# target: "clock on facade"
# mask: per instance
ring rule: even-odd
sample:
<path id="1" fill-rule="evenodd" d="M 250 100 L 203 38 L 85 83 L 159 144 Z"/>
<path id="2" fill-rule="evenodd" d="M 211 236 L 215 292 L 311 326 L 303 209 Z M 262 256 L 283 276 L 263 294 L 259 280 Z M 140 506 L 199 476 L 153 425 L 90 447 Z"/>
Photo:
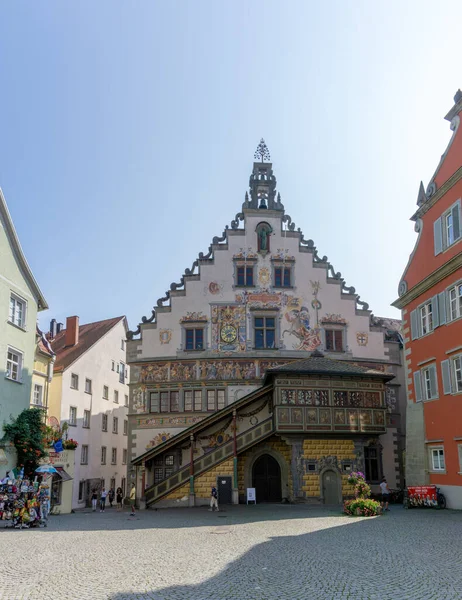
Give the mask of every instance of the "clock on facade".
<path id="1" fill-rule="evenodd" d="M 221 335 L 222 340 L 227 343 L 231 343 L 236 340 L 237 336 L 237 332 L 235 327 L 231 325 L 226 325 L 221 328 L 220 336 Z"/>

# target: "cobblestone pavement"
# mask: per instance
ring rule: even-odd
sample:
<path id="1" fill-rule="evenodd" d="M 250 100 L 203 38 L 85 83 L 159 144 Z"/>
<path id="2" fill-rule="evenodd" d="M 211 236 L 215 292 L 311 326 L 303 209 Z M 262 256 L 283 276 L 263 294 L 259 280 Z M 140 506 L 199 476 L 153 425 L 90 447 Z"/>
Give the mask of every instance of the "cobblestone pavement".
<path id="1" fill-rule="evenodd" d="M 398 505 L 383 517 L 365 519 L 342 516 L 336 509 L 284 505 L 230 507 L 219 513 L 210 513 L 205 508 L 164 510 L 141 512 L 133 520 L 126 513 L 111 511 L 51 517 L 49 528 L 34 530 L 0 529 L 1 566 L 0 571 L 0 600 L 207 600 L 293 600 L 318 599 L 385 600 L 389 599 L 450 600 L 462 599 L 462 511 L 405 510 Z"/>

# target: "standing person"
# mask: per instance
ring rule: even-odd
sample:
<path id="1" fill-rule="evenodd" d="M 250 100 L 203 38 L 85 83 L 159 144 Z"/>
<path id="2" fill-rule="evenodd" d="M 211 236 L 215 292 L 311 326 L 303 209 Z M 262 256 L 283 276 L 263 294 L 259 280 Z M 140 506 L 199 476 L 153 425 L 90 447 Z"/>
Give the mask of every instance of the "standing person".
<path id="1" fill-rule="evenodd" d="M 217 512 L 219 511 L 218 502 L 218 494 L 216 486 L 212 486 L 211 493 L 211 494 L 210 506 L 209 511 L 213 511 L 215 507 Z"/>
<path id="2" fill-rule="evenodd" d="M 116 495 L 117 511 L 121 511 L 122 509 L 123 494 L 122 489 L 121 487 L 118 487 L 116 491 Z"/>
<path id="3" fill-rule="evenodd" d="M 109 491 L 108 495 L 108 499 L 110 504 L 111 509 L 113 507 L 113 503 L 115 495 L 114 489 L 112 487 Z"/>
<path id="4" fill-rule="evenodd" d="M 105 488 L 103 488 L 100 495 L 100 512 L 104 512 L 105 510 L 105 506 L 107 494 Z"/>
<path id="5" fill-rule="evenodd" d="M 135 483 L 132 483 L 132 485 L 130 493 L 130 499 L 131 511 L 130 516 L 135 516 L 135 510 L 136 492 L 136 488 Z"/>
<path id="6" fill-rule="evenodd" d="M 96 511 L 97 503 L 97 494 L 96 489 L 93 489 L 92 492 L 91 500 L 92 502 L 92 509 L 94 513 Z"/>
<path id="7" fill-rule="evenodd" d="M 383 477 L 381 482 L 380 485 L 382 496 L 382 501 L 381 505 L 384 510 L 389 511 L 388 507 L 389 503 L 390 490 L 389 488 L 385 477 Z"/>

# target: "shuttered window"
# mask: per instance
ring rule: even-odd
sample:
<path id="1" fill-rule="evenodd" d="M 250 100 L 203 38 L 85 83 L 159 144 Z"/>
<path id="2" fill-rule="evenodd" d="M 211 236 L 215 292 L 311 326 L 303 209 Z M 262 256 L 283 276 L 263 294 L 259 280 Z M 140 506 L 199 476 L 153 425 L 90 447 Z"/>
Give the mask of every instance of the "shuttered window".
<path id="1" fill-rule="evenodd" d="M 438 398 L 438 388 L 436 366 L 433 364 L 418 371 L 414 372 L 413 378 L 414 378 L 415 401 L 420 402 L 423 400 L 433 400 Z"/>
<path id="2" fill-rule="evenodd" d="M 450 320 L 454 320 L 462 316 L 462 283 L 458 283 L 458 284 L 449 289 L 447 293 L 448 299 L 448 303 L 449 311 L 448 317 Z"/>
<path id="3" fill-rule="evenodd" d="M 436 256 L 456 242 L 460 239 L 462 234 L 461 227 L 461 201 L 459 200 L 454 204 L 445 213 L 434 222 L 434 252 Z"/>
<path id="4" fill-rule="evenodd" d="M 441 366 L 443 385 L 443 391 L 445 395 L 462 392 L 462 354 L 447 360 L 441 362 Z"/>
<path id="5" fill-rule="evenodd" d="M 437 380 L 436 367 L 435 365 L 431 365 L 421 370 L 422 386 L 423 398 L 426 400 L 430 400 L 438 398 Z"/>
<path id="6" fill-rule="evenodd" d="M 446 323 L 446 296 L 444 292 L 434 296 L 428 301 L 421 305 L 410 313 L 411 337 L 414 340 L 430 333 L 437 327 Z"/>

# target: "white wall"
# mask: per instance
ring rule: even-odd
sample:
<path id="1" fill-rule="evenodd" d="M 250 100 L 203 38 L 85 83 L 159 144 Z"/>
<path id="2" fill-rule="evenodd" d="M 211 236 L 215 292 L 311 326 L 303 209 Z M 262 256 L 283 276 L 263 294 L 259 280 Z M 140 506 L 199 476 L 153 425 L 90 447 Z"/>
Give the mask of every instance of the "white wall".
<path id="1" fill-rule="evenodd" d="M 128 436 L 123 434 L 124 424 L 128 410 L 125 406 L 125 395 L 129 394 L 129 372 L 124 384 L 119 382 L 119 375 L 116 370 L 111 371 L 112 361 L 126 363 L 125 351 L 121 347 L 121 342 L 126 337 L 123 319 L 63 373 L 62 386 L 61 421 L 69 421 L 70 407 L 77 406 L 77 426 L 69 426 L 68 436 L 80 443 L 75 453 L 75 471 L 72 504 L 73 508 L 83 507 L 85 502 L 79 502 L 78 491 L 80 481 L 95 478 L 104 479 L 108 490 L 112 476 L 116 479 L 116 486 L 121 485 L 121 479 L 126 476 L 127 466 L 122 464 L 123 451 L 128 445 Z M 88 465 L 80 465 L 82 445 L 89 445 Z M 84 409 L 91 411 L 90 429 L 83 428 Z M 79 376 L 79 389 L 75 390 L 70 387 L 72 373 Z M 108 414 L 108 432 L 102 432 L 102 413 Z M 92 379 L 92 394 L 85 393 L 85 378 Z M 106 446 L 107 450 L 106 465 L 101 465 L 101 446 Z M 112 466 L 111 461 L 112 448 L 117 448 L 117 463 Z M 118 434 L 112 433 L 113 417 L 118 417 Z M 103 398 L 103 385 L 109 386 L 109 400 Z M 119 391 L 119 404 L 114 403 L 114 390 Z"/>

